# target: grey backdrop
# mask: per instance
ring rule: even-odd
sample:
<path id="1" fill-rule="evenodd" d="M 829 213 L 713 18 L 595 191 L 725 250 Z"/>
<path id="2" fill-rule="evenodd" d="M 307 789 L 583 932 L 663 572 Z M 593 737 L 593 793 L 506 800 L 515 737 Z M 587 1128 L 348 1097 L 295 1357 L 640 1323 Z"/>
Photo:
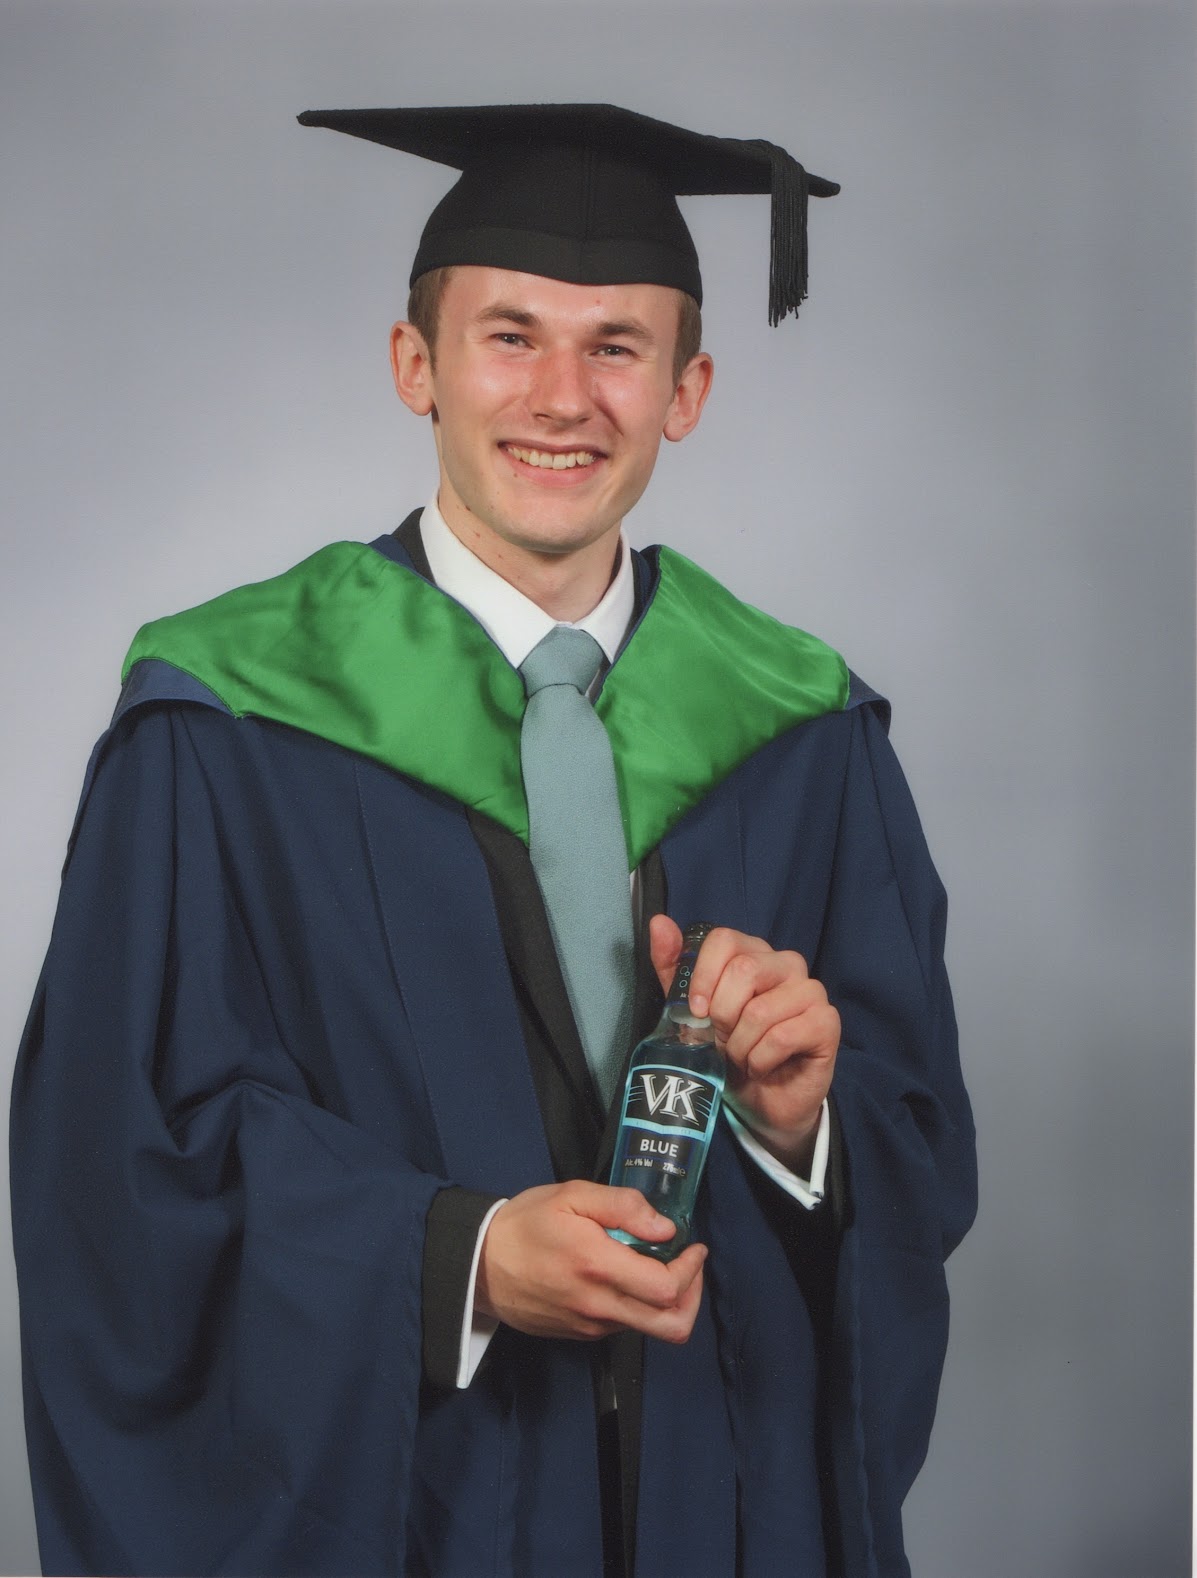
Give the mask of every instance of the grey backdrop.
<path id="1" fill-rule="evenodd" d="M 895 703 L 894 733 L 953 901 L 950 955 L 981 1138 L 984 1200 L 979 1226 L 951 1265 L 955 1328 L 932 1454 L 908 1506 L 909 1548 L 922 1578 L 1163 1578 L 1189 1571 L 1192 1012 L 1193 18 L 1181 4 L 953 3 L 527 4 L 11 0 L 0 7 L 0 378 L 3 390 L 4 1059 L 11 1058 L 49 930 L 58 867 L 86 755 L 112 704 L 121 654 L 139 621 L 288 565 L 327 539 L 387 530 L 432 488 L 430 435 L 392 397 L 385 353 L 419 223 L 447 183 L 439 171 L 292 121 L 304 106 L 604 98 L 703 129 L 780 140 L 845 191 L 812 213 L 812 297 L 799 327 L 765 324 L 767 203 L 757 198 L 686 201 L 705 266 L 716 391 L 698 433 L 668 454 L 631 524 L 635 541 L 669 538 L 759 605 L 822 634 Z M 6 1239 L 0 1279 L 0 1570 L 27 1573 L 37 1564 L 19 1419 L 15 1294 Z"/>

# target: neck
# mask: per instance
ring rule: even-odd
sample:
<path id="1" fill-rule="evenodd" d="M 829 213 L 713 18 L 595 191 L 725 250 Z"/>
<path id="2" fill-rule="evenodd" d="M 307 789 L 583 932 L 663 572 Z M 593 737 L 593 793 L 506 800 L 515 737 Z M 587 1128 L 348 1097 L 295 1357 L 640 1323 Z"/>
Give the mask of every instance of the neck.
<path id="1" fill-rule="evenodd" d="M 443 518 L 457 539 L 487 566 L 556 621 L 573 623 L 582 619 L 599 604 L 614 577 L 619 561 L 619 522 L 594 542 L 555 553 L 508 541 L 482 526 L 471 513 L 446 509 L 444 489 L 439 501 Z"/>

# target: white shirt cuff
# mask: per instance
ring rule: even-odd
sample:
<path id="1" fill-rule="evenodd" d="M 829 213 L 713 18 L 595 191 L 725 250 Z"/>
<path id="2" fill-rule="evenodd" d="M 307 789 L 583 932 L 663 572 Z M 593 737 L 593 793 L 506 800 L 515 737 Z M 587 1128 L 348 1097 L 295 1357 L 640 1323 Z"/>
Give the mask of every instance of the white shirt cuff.
<path id="1" fill-rule="evenodd" d="M 496 1213 L 508 1200 L 502 1199 L 495 1202 L 480 1224 L 472 1259 L 466 1292 L 459 1348 L 456 1385 L 460 1390 L 468 1387 L 499 1324 L 497 1319 L 477 1313 L 474 1309 L 475 1289 L 483 1242 L 490 1223 Z"/>
<path id="2" fill-rule="evenodd" d="M 830 1124 L 828 1104 L 823 1100 L 809 1179 L 801 1179 L 770 1154 L 760 1141 L 725 1103 L 723 1109 L 734 1135 L 746 1153 L 775 1184 L 809 1210 L 821 1204 L 824 1197 L 829 1148 Z"/>

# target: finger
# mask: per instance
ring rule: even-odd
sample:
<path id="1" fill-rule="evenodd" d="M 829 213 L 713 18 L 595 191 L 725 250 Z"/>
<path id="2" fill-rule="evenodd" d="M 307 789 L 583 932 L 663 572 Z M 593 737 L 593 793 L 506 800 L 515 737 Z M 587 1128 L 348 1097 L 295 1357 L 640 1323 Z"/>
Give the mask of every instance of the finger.
<path id="1" fill-rule="evenodd" d="M 671 986 L 682 947 L 682 933 L 680 928 L 668 915 L 661 914 L 651 917 L 649 925 L 650 957 L 663 991 L 667 994 Z"/>
<path id="2" fill-rule="evenodd" d="M 592 1270 L 606 1273 L 605 1279 L 621 1309 L 625 1308 L 624 1300 L 661 1310 L 673 1309 L 683 1300 L 691 1284 L 700 1273 L 707 1257 L 706 1245 L 690 1245 L 672 1263 L 661 1262 L 614 1241 L 610 1241 L 614 1255 Z"/>
<path id="3" fill-rule="evenodd" d="M 741 1003 L 734 990 L 738 982 L 730 981 L 726 998 L 718 990 L 712 1006 L 712 1017 L 721 1032 L 728 1058 L 745 1067 L 767 1038 L 774 1049 L 787 1046 L 789 1053 L 824 1050 L 833 1031 L 838 1045 L 838 1021 L 821 984 L 808 978 L 798 979 L 788 977 L 772 987 L 759 991 Z M 780 1058 L 773 1056 L 774 1066 Z"/>
<path id="4" fill-rule="evenodd" d="M 709 1252 L 705 1244 L 692 1243 L 674 1260 L 667 1265 L 677 1287 L 678 1300 L 682 1299 L 693 1282 L 700 1277 Z"/>
<path id="5" fill-rule="evenodd" d="M 676 1343 L 685 1341 L 691 1331 L 701 1301 L 703 1288 L 702 1265 L 706 1251 L 695 1260 L 692 1276 L 687 1268 L 688 1279 L 673 1303 L 659 1306 L 617 1295 L 610 1304 L 612 1317 L 618 1324 Z M 686 1257 L 703 1246 L 691 1246 L 685 1253 Z M 680 1265 L 683 1257 L 679 1257 L 674 1267 Z"/>
<path id="6" fill-rule="evenodd" d="M 800 1012 L 810 1000 L 811 984 L 800 955 L 770 952 L 762 954 L 739 952 L 727 962 L 711 996 L 708 1012 L 716 1028 L 717 1042 L 736 1059 L 740 1058 L 772 1024 Z M 822 988 L 815 983 L 813 989 L 816 996 L 822 995 Z"/>
<path id="7" fill-rule="evenodd" d="M 703 1278 L 700 1273 L 690 1283 L 676 1306 L 671 1309 L 652 1313 L 645 1318 L 641 1327 L 645 1334 L 675 1344 L 684 1343 L 690 1336 L 700 1307 L 703 1291 Z"/>
<path id="8" fill-rule="evenodd" d="M 691 1245 L 672 1263 L 666 1264 L 640 1254 L 630 1247 L 606 1238 L 603 1244 L 593 1246 L 585 1264 L 579 1267 L 581 1277 L 568 1302 L 569 1329 L 577 1336 L 590 1338 L 623 1326 L 654 1333 L 679 1309 L 689 1309 L 694 1297 L 691 1291 L 696 1280 L 701 1284 L 701 1269 L 707 1254 L 705 1246 Z"/>
<path id="9" fill-rule="evenodd" d="M 792 1061 L 812 1066 L 832 1058 L 838 1050 L 841 1029 L 838 1013 L 828 1003 L 813 1005 L 799 1014 L 768 1027 L 741 1056 L 728 1053 L 729 1061 L 737 1062 L 745 1075 L 752 1080 L 764 1080 L 776 1074 Z M 802 1069 L 795 1069 L 795 1074 L 801 1078 Z"/>
<path id="10" fill-rule="evenodd" d="M 701 947 L 691 980 L 689 1000 L 692 1011 L 700 1017 L 709 1014 L 712 995 L 731 961 L 740 956 L 756 956 L 771 955 L 773 951 L 765 941 L 725 927 L 717 927 L 708 934 Z"/>

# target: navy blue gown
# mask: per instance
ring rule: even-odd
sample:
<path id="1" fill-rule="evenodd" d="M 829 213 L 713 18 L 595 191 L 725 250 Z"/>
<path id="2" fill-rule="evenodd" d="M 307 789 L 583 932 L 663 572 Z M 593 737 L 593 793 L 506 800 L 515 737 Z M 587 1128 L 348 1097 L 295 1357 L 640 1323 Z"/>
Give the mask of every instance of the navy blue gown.
<path id="1" fill-rule="evenodd" d="M 468 1390 L 430 1388 L 421 1372 L 421 1281 L 425 1223 L 433 1198 L 449 1185 L 505 1196 L 555 1177 L 490 878 L 466 808 L 439 791 L 313 734 L 260 718 L 232 716 L 188 676 L 135 673 L 132 701 L 101 744 L 71 845 L 53 937 L 16 1071 L 11 1156 L 30 1456 L 43 1561 L 47 1573 L 434 1574 L 439 1578 L 600 1578 L 602 1549 L 590 1345 L 500 1332 Z M 660 843 L 670 914 L 711 918 L 803 953 L 844 1020 L 832 1101 L 841 1142 L 833 1284 L 812 1295 L 757 1172 L 721 1127 L 710 1160 L 698 1230 L 711 1249 L 702 1311 L 687 1345 L 645 1344 L 636 1569 L 641 1578 L 905 1575 L 899 1508 L 925 1455 L 948 1328 L 944 1262 L 975 1208 L 972 1133 L 942 955 L 944 900 L 878 707 L 867 699 L 784 732 L 723 779 Z M 817 1507 L 819 1476 L 832 1486 L 842 1550 L 824 1553 Z"/>

